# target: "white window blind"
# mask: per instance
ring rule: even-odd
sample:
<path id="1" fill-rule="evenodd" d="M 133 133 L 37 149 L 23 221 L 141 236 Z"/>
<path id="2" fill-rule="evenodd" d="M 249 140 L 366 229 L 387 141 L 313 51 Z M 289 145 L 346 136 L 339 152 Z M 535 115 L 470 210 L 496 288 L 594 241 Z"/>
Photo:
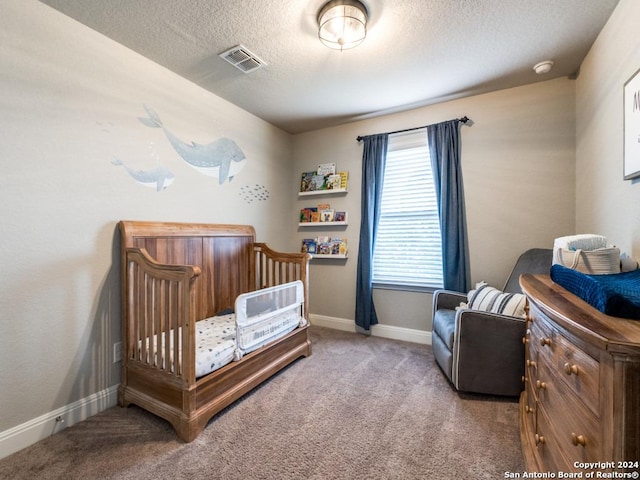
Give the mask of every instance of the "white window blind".
<path id="1" fill-rule="evenodd" d="M 443 284 L 441 240 L 437 205 L 429 154 L 426 131 L 390 136 L 382 195 L 381 213 L 375 246 L 373 269 L 373 281 L 375 285 L 393 288 L 441 288 Z"/>

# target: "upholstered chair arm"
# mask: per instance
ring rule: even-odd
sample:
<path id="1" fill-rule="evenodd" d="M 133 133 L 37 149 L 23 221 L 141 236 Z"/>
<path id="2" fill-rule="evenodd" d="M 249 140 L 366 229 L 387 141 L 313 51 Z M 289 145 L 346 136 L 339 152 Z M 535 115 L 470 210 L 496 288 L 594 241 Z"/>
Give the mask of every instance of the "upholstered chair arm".
<path id="1" fill-rule="evenodd" d="M 460 303 L 467 301 L 467 294 L 448 290 L 441 290 L 443 289 L 434 291 L 433 296 L 433 303 L 432 319 L 435 315 L 435 312 L 440 309 L 444 309 L 453 310 L 460 305 Z"/>
<path id="2" fill-rule="evenodd" d="M 514 317 L 466 309 L 459 309 L 456 315 L 456 328 L 454 344 L 452 376 L 454 385 L 458 390 L 497 395 L 518 396 L 523 389 L 522 377 L 524 374 L 524 348 L 523 339 L 525 335 L 526 323 L 524 318 Z"/>

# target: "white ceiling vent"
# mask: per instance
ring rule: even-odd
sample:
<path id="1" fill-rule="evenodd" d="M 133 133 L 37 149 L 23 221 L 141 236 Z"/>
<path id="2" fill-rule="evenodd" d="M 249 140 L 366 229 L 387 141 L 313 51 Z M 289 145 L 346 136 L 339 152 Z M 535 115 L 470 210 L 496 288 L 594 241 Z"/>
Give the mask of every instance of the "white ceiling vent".
<path id="1" fill-rule="evenodd" d="M 220 54 L 219 56 L 243 72 L 248 73 L 252 72 L 266 65 L 267 64 L 243 46 L 242 45 L 238 45 Z"/>

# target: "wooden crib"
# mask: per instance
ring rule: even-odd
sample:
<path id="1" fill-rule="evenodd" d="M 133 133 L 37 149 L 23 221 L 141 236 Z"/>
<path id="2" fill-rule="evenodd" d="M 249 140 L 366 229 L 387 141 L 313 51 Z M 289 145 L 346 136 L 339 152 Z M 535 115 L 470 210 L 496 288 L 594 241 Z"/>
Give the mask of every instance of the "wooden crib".
<path id="1" fill-rule="evenodd" d="M 122 313 L 122 378 L 118 393 L 118 404 L 123 407 L 133 403 L 169 421 L 181 439 L 192 442 L 215 414 L 298 358 L 312 354 L 307 325 L 299 327 L 282 337 L 200 378 L 195 377 L 195 322 L 234 308 L 235 299 L 241 294 L 298 280 L 302 282 L 304 289 L 303 317 L 308 320 L 308 263 L 310 256 L 304 253 L 279 253 L 255 241 L 255 232 L 252 226 L 122 221 L 119 225 L 121 237 Z M 153 335 L 164 336 L 176 346 L 170 354 L 143 341 Z M 188 333 L 169 337 L 168 331 Z"/>

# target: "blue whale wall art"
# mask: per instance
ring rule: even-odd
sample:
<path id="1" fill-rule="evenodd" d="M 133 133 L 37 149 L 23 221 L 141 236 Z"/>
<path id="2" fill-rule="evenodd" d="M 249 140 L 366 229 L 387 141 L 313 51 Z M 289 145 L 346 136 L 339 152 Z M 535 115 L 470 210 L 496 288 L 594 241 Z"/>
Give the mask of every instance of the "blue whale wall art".
<path id="1" fill-rule="evenodd" d="M 153 128 L 161 128 L 169 142 L 180 157 L 192 167 L 201 173 L 208 176 L 217 177 L 220 185 L 227 180 L 231 181 L 236 174 L 244 167 L 246 157 L 243 151 L 233 140 L 224 137 L 204 145 L 193 142 L 188 143 L 181 140 L 164 126 L 156 112 L 147 106 L 143 105 L 148 117 L 139 117 L 140 121 L 146 126 Z"/>
<path id="2" fill-rule="evenodd" d="M 175 177 L 173 173 L 163 166 L 159 166 L 149 170 L 135 170 L 125 165 L 121 160 L 116 158 L 111 163 L 116 166 L 123 166 L 124 168 L 134 180 L 140 184 L 148 187 L 155 188 L 158 192 L 163 190 L 173 183 Z"/>

